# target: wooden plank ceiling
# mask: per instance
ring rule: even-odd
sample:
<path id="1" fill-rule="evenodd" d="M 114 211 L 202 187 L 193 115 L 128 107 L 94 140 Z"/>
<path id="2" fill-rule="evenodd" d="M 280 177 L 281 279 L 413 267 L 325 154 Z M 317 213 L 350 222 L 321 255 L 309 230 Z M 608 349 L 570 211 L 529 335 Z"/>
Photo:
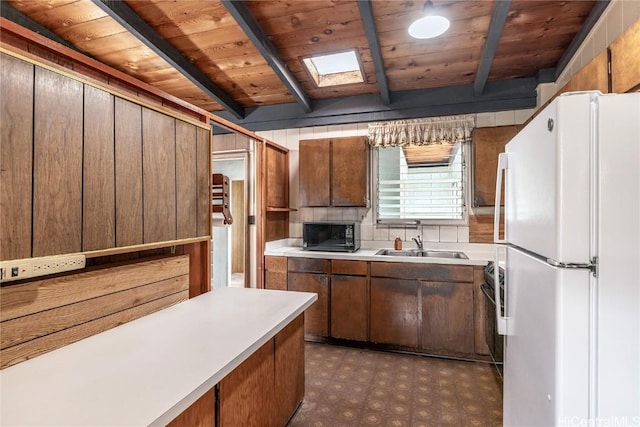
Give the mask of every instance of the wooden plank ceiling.
<path id="1" fill-rule="evenodd" d="M 225 1 L 165 0 L 126 0 L 129 8 L 210 80 L 248 113 L 259 107 L 297 103 L 280 76 L 262 53 L 273 50 L 271 58 L 284 63 L 291 78 L 289 83 L 298 86 L 314 105 L 323 100 L 346 99 L 363 95 L 380 96 L 380 88 L 376 76 L 376 69 L 363 20 L 362 5 L 356 0 L 251 0 L 242 3 L 258 26 L 257 40 L 263 34 L 267 47 L 260 50 L 251 40 L 246 27 L 238 24 Z M 383 70 L 391 96 L 391 104 L 385 110 L 393 110 L 395 93 L 443 88 L 455 88 L 475 83 L 481 61 L 489 61 L 488 82 L 507 82 L 538 77 L 541 69 L 551 74 L 596 7 L 597 1 L 535 1 L 514 0 L 510 2 L 506 22 L 501 26 L 494 57 L 483 58 L 483 53 L 496 3 L 488 0 L 472 1 L 435 0 L 435 6 L 451 20 L 451 27 L 443 36 L 428 40 L 414 40 L 406 33 L 409 25 L 421 12 L 425 2 L 409 0 L 375 0 L 371 3 Z M 98 0 L 52 0 L 44 1 L 11 0 L 3 2 L 88 55 L 201 108 L 214 112 L 225 111 L 224 103 L 211 97 L 130 31 L 118 23 Z M 366 77 L 364 83 L 318 88 L 302 65 L 301 58 L 322 53 L 332 53 L 356 48 Z"/>

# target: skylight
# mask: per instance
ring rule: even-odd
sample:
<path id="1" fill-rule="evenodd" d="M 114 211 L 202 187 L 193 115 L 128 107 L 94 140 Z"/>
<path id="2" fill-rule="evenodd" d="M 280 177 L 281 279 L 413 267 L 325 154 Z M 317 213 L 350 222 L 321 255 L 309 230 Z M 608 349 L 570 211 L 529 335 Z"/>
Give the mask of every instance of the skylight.
<path id="1" fill-rule="evenodd" d="M 345 84 L 360 83 L 364 81 L 363 76 L 356 52 L 357 51 L 350 51 L 326 55 L 321 55 L 305 58 L 303 58 L 303 62 L 318 87 L 323 87 L 341 85 Z"/>

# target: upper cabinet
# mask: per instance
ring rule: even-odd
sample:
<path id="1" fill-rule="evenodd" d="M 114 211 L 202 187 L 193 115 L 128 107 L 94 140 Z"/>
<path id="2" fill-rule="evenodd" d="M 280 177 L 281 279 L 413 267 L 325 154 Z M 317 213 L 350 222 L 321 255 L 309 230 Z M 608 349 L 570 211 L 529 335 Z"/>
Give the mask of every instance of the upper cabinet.
<path id="1" fill-rule="evenodd" d="M 262 233 L 265 242 L 277 240 L 289 237 L 289 212 L 295 209 L 289 208 L 289 163 L 288 150 L 274 143 L 266 142 L 262 146 L 262 197 L 262 201 L 263 220 L 261 221 Z"/>
<path id="2" fill-rule="evenodd" d="M 300 206 L 319 207 L 368 207 L 368 145 L 363 137 L 354 137 L 305 140 L 300 141 L 299 168 L 299 175 L 300 187 L 299 192 Z"/>
<path id="3" fill-rule="evenodd" d="M 520 126 L 505 126 L 485 128 L 478 128 L 474 129 L 473 144 L 473 203 L 475 207 L 494 206 L 495 202 L 495 193 L 497 173 L 497 163 L 499 153 L 504 152 L 505 146 L 518 132 Z"/>
<path id="4" fill-rule="evenodd" d="M 96 251 L 210 236 L 210 129 L 208 125 L 141 102 L 135 102 L 128 96 L 107 88 L 81 81 L 73 77 L 2 53 L 0 90 L 3 94 L 0 107 L 3 119 L 0 164 L 0 187 L 7 190 L 0 193 L 1 227 L 0 260 L 7 260 Z"/>

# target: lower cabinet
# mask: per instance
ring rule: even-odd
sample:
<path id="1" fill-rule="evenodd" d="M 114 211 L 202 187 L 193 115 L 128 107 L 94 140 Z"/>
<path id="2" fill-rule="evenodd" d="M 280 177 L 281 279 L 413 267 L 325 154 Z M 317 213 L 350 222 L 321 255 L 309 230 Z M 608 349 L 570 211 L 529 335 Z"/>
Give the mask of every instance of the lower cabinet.
<path id="1" fill-rule="evenodd" d="M 273 391 L 275 380 L 274 340 L 272 339 L 257 350 L 239 366 L 219 382 L 219 426 L 269 427 L 273 425 L 274 413 L 274 395 Z"/>
<path id="2" fill-rule="evenodd" d="M 221 381 L 218 386 L 219 390 L 218 396 L 219 402 L 218 426 L 225 427 L 262 427 L 285 426 L 304 397 L 304 361 L 303 316 L 301 315 L 255 352 Z"/>
<path id="3" fill-rule="evenodd" d="M 369 300 L 368 277 L 368 265 L 367 261 L 332 259 L 331 264 L 330 291 L 330 327 L 331 337 L 358 341 L 368 341 Z"/>
<path id="4" fill-rule="evenodd" d="M 282 256 L 264 256 L 265 264 L 265 272 L 264 285 L 266 289 L 283 290 L 287 290 L 287 258 Z"/>
<path id="5" fill-rule="evenodd" d="M 318 337 L 327 337 L 329 333 L 328 301 L 329 295 L 329 278 L 328 274 L 288 272 L 288 289 L 291 291 L 312 292 L 318 295 L 317 301 L 305 311 L 305 337 L 309 338 Z"/>
<path id="6" fill-rule="evenodd" d="M 168 427 L 214 427 L 216 418 L 215 407 L 215 396 L 214 389 L 212 389 L 207 392 L 188 408 L 179 415 L 166 426 Z"/>
<path id="7" fill-rule="evenodd" d="M 305 387 L 304 360 L 303 315 L 300 315 L 275 336 L 256 351 L 217 384 L 217 406 L 216 401 L 215 389 L 210 390 L 167 425 L 171 427 L 284 427 L 303 400 Z"/>
<path id="8" fill-rule="evenodd" d="M 418 295 L 418 289 L 416 280 L 409 280 L 385 278 L 371 278 L 370 313 L 370 338 L 372 342 L 413 347 L 418 347 L 419 330 Z"/>
<path id="9" fill-rule="evenodd" d="M 331 337 L 345 339 L 360 341 L 367 341 L 368 337 L 368 314 L 367 303 L 368 299 L 367 278 L 359 276 L 337 275 L 331 275 Z"/>
<path id="10" fill-rule="evenodd" d="M 318 297 L 317 301 L 305 311 L 304 318 L 305 339 L 322 338 L 329 336 L 329 275 L 330 267 L 329 260 L 323 259 L 289 258 L 288 263 L 288 268 L 287 287 L 289 291 L 299 291 L 316 293 Z"/>
<path id="11" fill-rule="evenodd" d="M 317 293 L 318 299 L 304 314 L 304 338 L 312 340 L 323 340 L 333 338 L 387 345 L 411 351 L 455 357 L 484 360 L 490 355 L 485 340 L 486 330 L 486 303 L 480 287 L 484 279 L 484 266 L 425 263 L 370 262 L 358 260 L 286 257 L 265 257 L 267 288 L 283 289 L 281 282 L 285 276 L 288 290 Z"/>
<path id="12" fill-rule="evenodd" d="M 454 353 L 471 354 L 475 353 L 474 340 L 474 316 L 473 285 L 469 283 L 455 283 L 420 281 L 422 321 L 421 328 L 421 348 L 439 353 Z"/>
<path id="13" fill-rule="evenodd" d="M 275 337 L 275 380 L 274 401 L 275 417 L 274 426 L 284 426 L 288 421 L 304 398 L 305 386 L 304 338 L 303 315 L 298 317 Z"/>

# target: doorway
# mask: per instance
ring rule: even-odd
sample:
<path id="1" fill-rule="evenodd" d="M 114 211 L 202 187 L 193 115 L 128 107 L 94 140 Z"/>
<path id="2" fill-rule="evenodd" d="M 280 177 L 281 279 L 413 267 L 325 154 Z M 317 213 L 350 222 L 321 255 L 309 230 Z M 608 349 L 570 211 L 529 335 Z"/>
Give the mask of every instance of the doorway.
<path id="1" fill-rule="evenodd" d="M 214 213 L 212 223 L 213 227 L 212 258 L 212 288 L 233 287 L 250 287 L 254 276 L 252 272 L 254 265 L 251 261 L 251 256 L 255 232 L 251 230 L 248 219 L 254 212 L 253 204 L 255 199 L 253 195 L 254 188 L 251 150 L 213 152 L 213 173 L 225 175 L 229 181 L 229 205 L 233 222 L 225 225 L 222 214 Z"/>

